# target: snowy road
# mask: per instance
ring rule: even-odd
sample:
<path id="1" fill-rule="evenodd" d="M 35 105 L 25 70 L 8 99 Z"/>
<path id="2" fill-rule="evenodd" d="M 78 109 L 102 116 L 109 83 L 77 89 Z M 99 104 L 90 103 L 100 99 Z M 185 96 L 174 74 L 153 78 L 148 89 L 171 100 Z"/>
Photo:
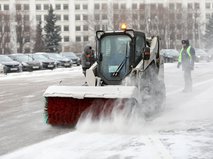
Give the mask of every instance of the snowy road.
<path id="1" fill-rule="evenodd" d="M 30 145 L 22 149 L 23 144 L 10 150 L 20 149 L 5 155 L 0 156 L 3 159 L 29 159 L 44 159 L 48 158 L 55 159 L 66 159 L 70 158 L 75 159 L 160 159 L 213 159 L 213 100 L 212 96 L 213 88 L 213 63 L 200 63 L 196 64 L 195 70 L 192 75 L 193 77 L 193 92 L 189 93 L 182 93 L 183 81 L 183 74 L 181 70 L 176 68 L 176 63 L 173 64 L 166 64 L 165 69 L 165 78 L 167 93 L 167 101 L 164 111 L 157 115 L 152 120 L 146 121 L 137 120 L 127 123 L 121 118 L 112 122 L 104 121 L 97 123 L 93 123 L 89 121 L 78 125 L 77 130 L 64 134 L 70 130 L 52 128 L 43 124 L 41 119 L 35 119 L 34 126 L 29 126 L 30 121 L 27 125 L 21 125 L 20 119 L 12 120 L 15 117 L 9 112 L 6 114 L 0 113 L 2 126 L 0 133 L 1 136 L 0 141 L 1 152 L 4 146 L 8 147 L 12 146 L 9 141 L 15 140 L 20 141 L 20 135 L 13 134 L 12 139 L 5 139 L 6 132 L 15 131 L 20 132 L 20 129 L 28 129 L 29 133 L 32 133 L 31 137 L 43 139 L 37 140 L 42 142 L 32 145 L 35 141 L 25 145 Z M 1 90 L 0 95 L 1 101 L 5 98 L 6 90 Z M 28 108 L 23 104 L 22 108 L 24 112 L 27 110 L 29 114 L 32 107 Z M 42 99 L 38 95 L 42 94 L 41 92 L 36 95 L 35 101 L 32 105 L 36 106 L 37 99 Z M 39 104 L 38 114 L 42 117 L 42 112 L 39 112 L 43 107 Z M 35 78 L 43 83 L 44 78 L 42 77 Z M 45 134 L 51 139 L 44 141 Z M 23 143 L 29 134 L 24 134 Z M 12 130 L 10 125 L 15 126 L 17 122 L 17 126 Z M 0 79 L 1 89 L 4 83 Z M 27 104 L 33 103 L 29 98 Z M 41 134 L 35 135 L 39 129 Z M 59 75 L 56 80 L 60 80 Z M 11 79 L 11 81 L 16 81 L 16 79 Z M 6 104 L 2 109 L 6 109 Z M 71 71 L 68 77 L 71 77 Z M 42 89 L 46 88 L 44 84 Z M 5 144 L 1 143 L 5 140 Z M 74 77 L 79 79 L 79 76 Z M 52 79 L 54 75 L 49 78 Z M 55 81 L 54 79 L 49 81 Z M 7 118 L 8 114 L 10 118 Z"/>
<path id="2" fill-rule="evenodd" d="M 50 71 L 52 70 L 30 72 L 16 73 L 11 73 L 6 76 L 0 74 L 0 127 L 0 155 L 10 152 L 22 147 L 36 143 L 43 140 L 51 138 L 60 134 L 63 134 L 70 131 L 70 129 L 63 129 L 51 127 L 45 124 L 43 115 L 44 103 L 44 99 L 42 95 L 48 86 L 49 85 L 57 85 L 62 79 L 62 84 L 67 85 L 81 85 L 83 82 L 83 76 L 81 72 L 81 67 L 72 67 L 74 68 L 63 69 L 63 68 Z"/>

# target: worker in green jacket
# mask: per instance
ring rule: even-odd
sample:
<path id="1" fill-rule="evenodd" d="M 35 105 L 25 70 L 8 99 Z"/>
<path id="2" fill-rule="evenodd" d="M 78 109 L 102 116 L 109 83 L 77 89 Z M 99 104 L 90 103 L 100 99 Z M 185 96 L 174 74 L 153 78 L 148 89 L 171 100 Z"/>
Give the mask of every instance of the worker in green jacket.
<path id="1" fill-rule="evenodd" d="M 195 50 L 191 45 L 190 47 L 189 40 L 182 40 L 182 48 L 180 52 L 178 60 L 178 64 L 177 66 L 179 69 L 180 65 L 182 65 L 182 69 L 184 72 L 184 78 L 185 86 L 183 90 L 183 92 L 188 92 L 192 91 L 192 81 L 191 72 L 194 68 L 195 54 Z"/>

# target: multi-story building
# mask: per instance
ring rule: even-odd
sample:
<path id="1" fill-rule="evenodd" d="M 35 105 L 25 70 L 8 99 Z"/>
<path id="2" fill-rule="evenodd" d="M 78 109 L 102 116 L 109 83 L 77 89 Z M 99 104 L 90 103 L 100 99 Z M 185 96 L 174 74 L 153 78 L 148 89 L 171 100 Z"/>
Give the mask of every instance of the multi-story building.
<path id="1" fill-rule="evenodd" d="M 120 23 L 127 22 L 129 27 L 136 29 L 142 30 L 148 34 L 158 34 L 163 38 L 163 47 L 172 48 L 180 48 L 180 39 L 189 38 L 196 47 L 202 47 L 200 39 L 205 30 L 205 24 L 208 19 L 213 13 L 213 0 L 133 0 L 1 0 L 0 3 L 0 53 L 14 52 L 31 51 L 34 44 L 33 36 L 35 33 L 36 24 L 41 20 L 44 27 L 45 17 L 48 12 L 49 6 L 51 3 L 58 20 L 56 24 L 60 26 L 62 39 L 61 41 L 62 51 L 76 50 L 86 43 L 90 43 L 94 44 L 95 31 L 99 29 L 110 30 L 119 28 Z"/>

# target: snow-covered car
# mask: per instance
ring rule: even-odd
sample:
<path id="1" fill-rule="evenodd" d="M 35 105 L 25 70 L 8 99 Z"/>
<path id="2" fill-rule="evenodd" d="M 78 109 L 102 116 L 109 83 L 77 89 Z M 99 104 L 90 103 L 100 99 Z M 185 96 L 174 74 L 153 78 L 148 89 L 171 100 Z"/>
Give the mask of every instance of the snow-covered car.
<path id="1" fill-rule="evenodd" d="M 179 52 L 177 50 L 173 49 L 162 49 L 160 52 L 160 54 L 164 57 L 164 61 L 167 62 L 173 62 L 178 60 Z"/>
<path id="2" fill-rule="evenodd" d="M 41 54 L 49 59 L 54 60 L 56 66 L 59 67 L 71 67 L 72 65 L 72 64 L 69 59 L 64 57 L 61 55 L 57 53 L 48 53 L 42 52 L 44 53 L 35 53 L 37 54 Z"/>
<path id="3" fill-rule="evenodd" d="M 54 69 L 56 66 L 54 60 L 49 59 L 43 55 L 41 54 L 27 54 L 32 57 L 34 61 L 39 62 L 40 62 L 41 66 L 41 69 Z"/>
<path id="4" fill-rule="evenodd" d="M 16 54 L 10 54 L 9 57 L 18 62 L 22 65 L 23 72 L 24 71 L 30 71 L 37 70 L 41 69 L 41 67 L 40 63 L 33 60 L 32 57 L 29 56 L 25 54 L 18 53 Z"/>
<path id="5" fill-rule="evenodd" d="M 9 57 L 6 55 L 0 55 L 0 62 L 1 66 L 0 67 L 3 67 L 3 73 L 8 74 L 6 73 L 13 72 L 20 72 L 22 69 L 22 67 L 19 62 L 13 60 Z"/>
<path id="6" fill-rule="evenodd" d="M 61 52 L 61 55 L 71 60 L 72 62 L 72 64 L 76 64 L 78 67 L 80 64 L 80 59 L 75 53 L 71 52 Z"/>
<path id="7" fill-rule="evenodd" d="M 196 56 L 195 60 L 196 62 L 205 61 L 209 62 L 211 58 L 211 56 L 206 52 L 202 49 L 198 48 L 195 48 L 195 58 Z"/>

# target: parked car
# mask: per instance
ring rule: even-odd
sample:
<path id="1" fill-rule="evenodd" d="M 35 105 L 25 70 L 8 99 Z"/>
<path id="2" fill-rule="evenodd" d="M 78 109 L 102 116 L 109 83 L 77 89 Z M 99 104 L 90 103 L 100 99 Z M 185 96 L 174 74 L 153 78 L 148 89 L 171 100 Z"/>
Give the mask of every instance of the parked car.
<path id="1" fill-rule="evenodd" d="M 40 62 L 41 66 L 41 69 L 54 69 L 56 66 L 54 60 L 49 59 L 43 55 L 41 54 L 28 54 L 29 56 L 33 58 L 34 61 L 39 62 Z"/>
<path id="2" fill-rule="evenodd" d="M 195 60 L 196 62 L 205 61 L 209 62 L 211 58 L 211 56 L 206 52 L 202 49 L 198 48 L 195 48 L 195 56 L 196 56 Z"/>
<path id="3" fill-rule="evenodd" d="M 21 63 L 23 71 L 30 71 L 37 70 L 41 69 L 41 67 L 40 63 L 35 61 L 29 56 L 25 54 L 19 53 L 15 54 L 10 54 L 9 57 L 10 57 L 14 60 Z"/>
<path id="4" fill-rule="evenodd" d="M 8 74 L 6 73 L 13 72 L 20 72 L 22 69 L 22 67 L 19 62 L 13 60 L 9 57 L 6 55 L 0 55 L 0 63 L 2 68 L 3 66 L 3 73 Z"/>
<path id="5" fill-rule="evenodd" d="M 35 53 L 37 54 L 41 54 L 48 58 L 49 59 L 54 60 L 55 61 L 55 65 L 58 67 L 71 67 L 72 65 L 72 64 L 69 59 L 64 57 L 61 55 L 57 53 Z"/>
<path id="6" fill-rule="evenodd" d="M 78 67 L 80 64 L 80 59 L 75 53 L 71 52 L 62 52 L 61 54 L 62 56 L 67 58 L 71 60 L 72 64 L 76 64 Z"/>
<path id="7" fill-rule="evenodd" d="M 179 56 L 179 52 L 177 50 L 173 49 L 162 49 L 160 52 L 160 54 L 164 57 L 164 61 L 167 62 L 172 62 L 177 61 Z"/>

